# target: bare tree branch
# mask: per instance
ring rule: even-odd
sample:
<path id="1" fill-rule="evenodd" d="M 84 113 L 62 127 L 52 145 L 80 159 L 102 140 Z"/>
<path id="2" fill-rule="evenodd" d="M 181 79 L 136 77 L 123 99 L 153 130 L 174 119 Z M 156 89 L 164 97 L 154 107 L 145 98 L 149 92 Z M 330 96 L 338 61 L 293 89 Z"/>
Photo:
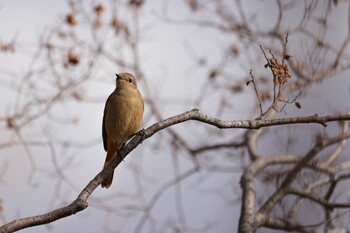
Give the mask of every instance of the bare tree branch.
<path id="1" fill-rule="evenodd" d="M 260 120 L 223 121 L 200 113 L 197 108 L 193 110 L 174 116 L 154 124 L 134 137 L 120 152 L 120 156 L 117 156 L 110 165 L 95 176 L 72 203 L 65 207 L 60 208 L 51 212 L 41 215 L 15 220 L 0 227 L 0 232 L 3 233 L 12 232 L 29 227 L 49 223 L 76 213 L 83 210 L 88 207 L 87 201 L 89 197 L 100 184 L 104 177 L 111 173 L 119 165 L 122 160 L 121 158 L 124 158 L 144 140 L 150 137 L 161 130 L 174 125 L 190 120 L 194 120 L 198 121 L 221 128 L 243 128 L 254 129 L 271 126 L 280 125 L 310 123 L 317 123 L 325 126 L 327 122 L 350 120 L 350 115 L 333 115 L 320 117 L 316 115 L 307 117 L 287 118 L 282 119 Z M 241 211 L 249 209 L 251 211 L 255 210 L 252 205 L 255 198 L 249 197 L 255 193 L 250 177 L 252 177 L 266 164 L 261 160 L 259 160 L 254 163 L 258 166 L 250 166 L 250 169 L 246 170 L 243 180 L 242 178 L 243 185 L 250 185 L 251 187 L 244 188 L 252 194 L 245 194 L 243 200 L 244 205 L 249 205 Z M 317 147 L 309 153 L 313 156 L 321 147 Z M 247 216 L 242 214 L 243 218 Z M 252 219 L 251 217 L 246 219 Z"/>

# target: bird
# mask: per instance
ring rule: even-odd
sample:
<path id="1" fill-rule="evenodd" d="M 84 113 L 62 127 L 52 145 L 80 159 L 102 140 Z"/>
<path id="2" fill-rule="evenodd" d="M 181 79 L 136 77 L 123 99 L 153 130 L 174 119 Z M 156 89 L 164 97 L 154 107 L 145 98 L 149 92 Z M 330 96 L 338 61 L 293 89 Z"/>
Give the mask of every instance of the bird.
<path id="1" fill-rule="evenodd" d="M 137 133 L 141 126 L 143 117 L 144 107 L 144 103 L 141 95 L 137 88 L 136 78 L 131 73 L 120 73 L 116 75 L 116 88 L 109 96 L 106 101 L 103 115 L 102 128 L 103 147 L 107 153 L 104 165 L 105 169 L 118 153 L 122 146 Z M 112 183 L 114 172 L 102 180 L 101 185 L 104 188 L 109 188 Z"/>

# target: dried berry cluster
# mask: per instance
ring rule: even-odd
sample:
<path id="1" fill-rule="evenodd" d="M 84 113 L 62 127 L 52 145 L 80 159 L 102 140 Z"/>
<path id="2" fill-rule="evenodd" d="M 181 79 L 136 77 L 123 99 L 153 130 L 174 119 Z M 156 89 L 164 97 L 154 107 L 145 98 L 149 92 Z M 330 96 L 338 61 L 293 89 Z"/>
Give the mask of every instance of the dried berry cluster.
<path id="1" fill-rule="evenodd" d="M 270 67 L 270 68 L 272 71 L 274 78 L 274 85 L 276 86 L 279 84 L 283 85 L 283 84 L 287 83 L 289 77 L 290 78 L 291 76 L 289 72 L 288 65 L 289 64 L 282 62 L 282 64 L 279 64 L 277 60 L 274 58 L 272 58 L 267 60 L 268 62 L 265 66 L 265 68 Z"/>

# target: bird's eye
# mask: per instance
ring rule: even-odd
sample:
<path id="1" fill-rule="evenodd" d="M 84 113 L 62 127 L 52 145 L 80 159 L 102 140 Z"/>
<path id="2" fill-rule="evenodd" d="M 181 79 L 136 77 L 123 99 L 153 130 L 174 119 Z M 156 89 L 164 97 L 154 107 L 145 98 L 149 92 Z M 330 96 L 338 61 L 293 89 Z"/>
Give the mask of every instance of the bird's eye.
<path id="1" fill-rule="evenodd" d="M 132 79 L 131 78 L 128 80 L 130 84 L 131 82 L 132 84 Z"/>

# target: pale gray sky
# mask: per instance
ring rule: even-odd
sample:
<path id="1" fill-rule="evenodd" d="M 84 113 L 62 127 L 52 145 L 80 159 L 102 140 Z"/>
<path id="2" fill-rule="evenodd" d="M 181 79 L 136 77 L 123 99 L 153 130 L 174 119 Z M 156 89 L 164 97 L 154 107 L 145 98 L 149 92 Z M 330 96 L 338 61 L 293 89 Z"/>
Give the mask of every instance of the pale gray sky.
<path id="1" fill-rule="evenodd" d="M 31 173 L 30 159 L 26 154 L 25 148 L 16 146 L 1 150 L 0 164 L 8 164 L 8 169 L 0 181 L 0 197 L 5 209 L 3 214 L 5 222 L 21 217 L 44 213 L 75 199 L 78 192 L 101 170 L 105 154 L 102 146 L 101 133 L 101 125 L 104 100 L 114 88 L 114 73 L 120 72 L 115 66 L 102 60 L 96 72 L 96 79 L 79 87 L 89 101 L 85 103 L 67 100 L 52 110 L 59 118 L 79 118 L 78 124 L 63 127 L 44 118 L 36 121 L 24 133 L 26 139 L 45 140 L 43 135 L 67 142 L 90 143 L 91 147 L 77 149 L 54 146 L 56 157 L 53 157 L 48 147 L 31 147 L 30 150 L 37 167 L 29 186 L 27 178 Z M 207 57 L 209 66 L 215 67 L 221 61 L 223 48 L 240 43 L 228 34 L 221 34 L 215 30 L 182 23 L 171 23 L 160 20 L 156 15 L 161 14 L 163 1 L 147 1 L 140 15 L 142 28 L 147 28 L 146 36 L 140 45 L 140 53 L 143 71 L 156 92 L 152 93 L 153 98 L 159 100 L 159 108 L 164 118 L 197 107 L 206 114 L 215 115 L 217 106 L 223 93 L 208 93 L 203 104 L 196 106 L 193 100 L 207 84 L 202 79 L 208 74 L 206 69 L 197 69 L 195 63 L 189 54 L 193 52 L 197 57 Z M 141 214 L 130 217 L 122 217 L 102 211 L 98 200 L 111 198 L 115 193 L 117 197 L 107 202 L 110 207 L 121 209 L 124 205 L 141 202 L 138 198 L 125 198 L 124 193 L 136 195 L 138 186 L 131 168 L 137 165 L 146 177 L 144 196 L 147 204 L 161 185 L 174 177 L 173 160 L 177 156 L 182 173 L 193 164 L 187 155 L 181 151 L 174 154 L 170 146 L 164 145 L 170 136 L 164 132 L 142 143 L 118 168 L 112 188 L 108 190 L 98 188 L 89 201 L 90 207 L 77 215 L 56 221 L 48 226 L 42 226 L 24 230 L 23 232 L 108 232 L 100 226 L 106 224 L 113 232 L 133 232 L 140 220 Z M 34 48 L 41 33 L 58 24 L 68 11 L 68 1 L 53 0 L 49 1 L 40 0 L 26 1 L 12 0 L 0 1 L 0 42 L 8 41 L 16 35 L 16 44 L 19 48 L 19 54 L 0 53 L 0 116 L 13 113 L 11 106 L 16 94 L 8 87 L 20 81 L 7 79 L 9 73 L 21 78 L 30 65 L 30 59 L 34 52 Z M 236 199 L 239 195 L 239 180 L 241 173 L 237 165 L 237 169 L 230 174 L 211 174 L 205 170 L 181 183 L 183 208 L 189 225 L 200 232 L 198 228 L 204 224 L 215 224 L 215 228 L 207 232 L 234 232 L 237 228 L 240 206 Z M 337 82 L 329 80 L 323 83 L 314 90 L 306 90 L 309 97 L 300 99 L 304 109 L 299 111 L 292 107 L 288 108 L 288 115 L 326 114 L 344 110 L 349 96 L 349 82 L 345 75 Z M 222 117 L 226 119 L 244 119 L 252 115 L 250 111 L 254 105 L 255 95 L 250 89 L 230 101 L 233 107 L 226 109 Z M 192 132 L 184 136 L 190 144 L 195 145 L 220 139 L 221 131 L 208 127 L 190 127 L 197 123 L 192 122 L 174 127 L 178 132 Z M 176 213 L 174 188 L 164 193 L 152 211 L 153 215 L 163 217 L 156 220 L 160 226 L 172 224 L 169 220 Z M 243 1 L 249 11 L 258 12 L 264 26 L 275 20 L 274 5 L 257 0 L 254 4 Z M 170 16 L 179 19 L 191 16 L 183 1 L 169 1 L 168 11 Z M 333 25 L 335 33 L 329 36 L 338 44 L 336 40 L 344 36 L 344 28 L 346 24 L 344 9 L 339 9 L 336 20 Z M 242 77 L 248 75 L 250 64 L 241 67 L 237 63 L 226 73 L 232 77 L 231 84 L 240 81 Z M 19 140 L 1 124 L 0 137 L 1 141 Z M 54 168 L 56 160 L 64 170 L 64 175 L 70 179 L 65 180 L 56 173 Z M 148 118 L 144 124 L 145 128 L 155 122 L 155 118 Z M 210 131 L 218 135 L 214 139 L 202 133 Z M 290 43 L 297 49 L 301 43 L 296 39 Z M 153 232 L 147 224 L 142 232 Z M 254 56 L 261 56 L 258 44 Z M 240 131 L 236 130 L 228 137 L 239 135 Z M 156 141 L 161 146 L 159 150 L 150 147 L 155 147 Z M 146 104 L 145 116 L 150 114 Z M 142 82 L 139 89 L 144 93 Z M 219 195 L 214 192 L 221 188 Z M 103 1 L 107 6 L 109 1 Z M 198 184 L 204 178 L 205 182 Z M 204 156 L 211 157 L 212 153 Z M 231 196 L 236 192 L 238 196 Z M 85 30 L 86 36 L 90 36 Z M 263 148 L 269 153 L 269 149 Z M 68 163 L 72 157 L 72 163 Z"/>

